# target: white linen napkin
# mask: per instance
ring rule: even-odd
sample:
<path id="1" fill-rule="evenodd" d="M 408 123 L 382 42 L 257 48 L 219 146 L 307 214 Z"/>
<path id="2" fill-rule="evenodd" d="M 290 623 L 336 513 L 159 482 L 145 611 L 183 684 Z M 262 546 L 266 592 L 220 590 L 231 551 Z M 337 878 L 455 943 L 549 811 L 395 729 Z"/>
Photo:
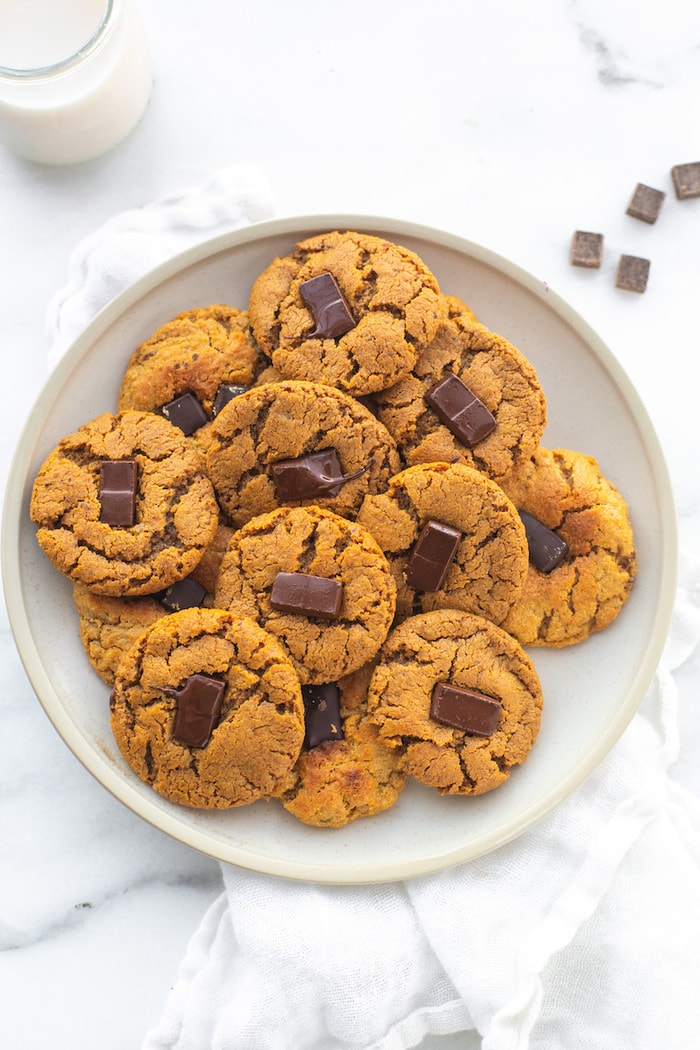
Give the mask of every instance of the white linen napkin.
<path id="1" fill-rule="evenodd" d="M 194 933 L 158 1025 L 144 1037 L 143 1050 L 409 1050 L 427 1036 L 464 1032 L 464 1045 L 492 1050 L 555 1050 L 589 1044 L 599 1050 L 656 1050 L 663 1045 L 695 1046 L 700 1025 L 700 998 L 695 991 L 700 909 L 700 803 L 668 775 L 678 752 L 678 673 L 700 639 L 700 565 L 683 557 L 673 626 L 658 671 L 641 707 L 619 742 L 584 785 L 536 827 L 486 857 L 436 874 L 386 885 L 350 887 L 296 883 L 222 864 L 223 890 Z M 50 304 L 51 364 L 102 306 L 136 277 L 196 241 L 270 215 L 272 207 L 263 180 L 253 168 L 220 171 L 210 181 L 113 218 L 76 248 L 70 263 L 68 284 Z"/>

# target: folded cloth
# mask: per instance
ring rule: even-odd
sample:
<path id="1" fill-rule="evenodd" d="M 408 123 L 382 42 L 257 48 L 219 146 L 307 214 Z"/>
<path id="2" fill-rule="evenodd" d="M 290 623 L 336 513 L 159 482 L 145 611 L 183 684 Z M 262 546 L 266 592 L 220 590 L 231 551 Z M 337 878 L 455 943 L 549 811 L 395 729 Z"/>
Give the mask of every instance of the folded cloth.
<path id="1" fill-rule="evenodd" d="M 695 965 L 700 927 L 700 803 L 668 774 L 678 754 L 678 680 L 700 637 L 700 564 L 682 559 L 676 610 L 661 663 L 641 707 L 618 743 L 583 786 L 535 827 L 489 855 L 439 873 L 379 886 L 327 886 L 284 880 L 222 864 L 223 890 L 193 935 L 159 1022 L 144 1038 L 141 1050 L 408 1050 L 426 1037 L 462 1033 L 460 1045 L 488 1050 L 555 1050 L 587 1044 L 599 1050 L 656 1050 L 663 1045 L 695 1045 L 700 1027 L 700 999 L 695 992 Z M 228 169 L 201 185 L 115 217 L 79 246 L 71 259 L 68 286 L 52 301 L 49 317 L 52 362 L 102 305 L 143 272 L 197 240 L 269 215 L 271 204 L 255 170 Z"/>

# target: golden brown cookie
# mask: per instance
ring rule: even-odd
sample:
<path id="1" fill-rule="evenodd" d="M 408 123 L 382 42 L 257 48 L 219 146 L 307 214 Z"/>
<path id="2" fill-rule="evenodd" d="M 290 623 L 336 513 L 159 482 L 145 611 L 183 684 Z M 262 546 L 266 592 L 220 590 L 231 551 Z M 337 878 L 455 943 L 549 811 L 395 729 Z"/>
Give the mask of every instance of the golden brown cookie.
<path id="1" fill-rule="evenodd" d="M 396 750 L 400 767 L 408 774 L 443 794 L 477 795 L 496 788 L 508 778 L 513 767 L 525 761 L 539 732 L 542 705 L 541 686 L 532 662 L 514 638 L 488 620 L 455 610 L 438 610 L 406 619 L 388 635 L 370 684 L 368 701 L 371 716 L 378 726 L 381 741 Z"/>
<path id="2" fill-rule="evenodd" d="M 206 442 L 210 421 L 227 399 L 252 385 L 265 362 L 250 334 L 247 312 L 225 304 L 214 304 L 181 313 L 160 327 L 133 352 L 125 371 L 118 394 L 118 411 L 130 409 L 157 412 L 164 410 L 167 417 L 186 433 Z"/>
<path id="3" fill-rule="evenodd" d="M 216 609 L 190 609 L 164 617 L 149 627 L 121 660 L 110 699 L 112 729 L 120 751 L 134 772 L 155 790 L 172 801 L 189 807 L 220 808 L 244 805 L 277 792 L 298 757 L 305 732 L 300 684 L 289 661 L 273 638 L 250 620 Z"/>
<path id="4" fill-rule="evenodd" d="M 285 808 L 303 823 L 319 827 L 341 827 L 356 819 L 373 815 L 393 806 L 405 783 L 405 774 L 399 770 L 395 753 L 380 743 L 377 728 L 369 718 L 367 708 L 367 690 L 374 666 L 372 662 L 333 683 L 319 686 L 303 687 L 307 726 L 305 744 L 280 797 Z"/>
<path id="5" fill-rule="evenodd" d="M 579 642 L 612 623 L 630 594 L 637 568 L 633 531 L 625 500 L 617 489 L 602 473 L 596 459 L 576 451 L 561 449 L 551 450 L 541 447 L 508 478 L 503 481 L 503 487 L 517 507 L 533 516 L 568 545 L 568 551 L 561 562 L 547 573 L 540 571 L 531 562 L 521 596 L 502 625 L 524 645 L 561 647 Z"/>
<path id="6" fill-rule="evenodd" d="M 483 616 L 500 624 L 519 597 L 528 570 L 528 549 L 524 527 L 516 509 L 501 488 L 478 470 L 461 464 L 434 463 L 417 465 L 406 469 L 392 478 L 385 492 L 366 496 L 357 520 L 372 533 L 387 557 L 397 586 L 397 618 L 437 608 L 457 608 Z"/>
<path id="7" fill-rule="evenodd" d="M 361 526 L 320 507 L 283 508 L 255 518 L 235 532 L 221 565 L 216 593 L 216 605 L 253 619 L 278 639 L 290 657 L 303 685 L 330 682 L 356 670 L 375 656 L 390 627 L 395 612 L 395 587 L 386 558 L 369 532 Z"/>
<path id="8" fill-rule="evenodd" d="M 60 441 L 42 465 L 33 485 L 30 508 L 31 518 L 38 527 L 37 540 L 52 564 L 75 582 L 81 582 L 97 593 L 111 595 L 144 595 L 161 590 L 192 572 L 211 542 L 218 523 L 218 508 L 211 483 L 206 475 L 203 455 L 175 426 L 157 414 L 129 411 L 117 414 L 104 413 Z"/>
<path id="9" fill-rule="evenodd" d="M 256 341 L 275 367 L 286 378 L 317 381 L 335 386 L 355 396 L 388 387 L 409 372 L 418 354 L 434 337 L 443 307 L 435 277 L 416 254 L 381 237 L 350 231 L 333 231 L 301 241 L 289 255 L 274 260 L 256 279 L 249 300 L 250 321 Z"/>
<path id="10" fill-rule="evenodd" d="M 207 469 L 224 512 L 231 523 L 239 527 L 253 517 L 282 505 L 320 504 L 343 516 L 354 518 L 366 493 L 380 491 L 400 466 L 400 460 L 393 440 L 384 426 L 359 402 L 337 390 L 320 384 L 301 381 L 282 381 L 253 388 L 227 405 L 212 423 L 211 441 L 207 456 Z M 304 499 L 289 498 L 275 477 L 281 463 L 324 451 L 336 453 L 337 472 L 348 480 L 323 489 L 311 488 L 312 495 Z"/>
<path id="11" fill-rule="evenodd" d="M 408 464 L 423 462 L 461 462 L 475 467 L 498 481 L 507 475 L 521 459 L 528 457 L 539 444 L 546 422 L 545 399 L 534 368 L 514 346 L 476 320 L 468 307 L 454 296 L 445 296 L 450 311 L 431 343 L 419 356 L 410 375 L 394 386 L 373 396 L 378 415 L 395 438 L 400 451 Z M 493 419 L 493 428 L 473 445 L 459 438 L 454 425 L 443 420 L 426 398 L 447 377 L 456 387 L 458 380 L 485 408 Z"/>

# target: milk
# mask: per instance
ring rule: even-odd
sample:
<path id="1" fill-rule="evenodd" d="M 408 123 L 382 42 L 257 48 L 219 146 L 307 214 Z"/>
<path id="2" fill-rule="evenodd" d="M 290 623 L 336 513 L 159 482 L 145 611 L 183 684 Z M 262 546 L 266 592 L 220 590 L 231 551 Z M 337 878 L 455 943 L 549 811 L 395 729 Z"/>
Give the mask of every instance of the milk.
<path id="1" fill-rule="evenodd" d="M 63 164 L 86 160 L 104 153 L 123 139 L 140 119 L 146 107 L 151 89 L 150 61 L 143 27 L 133 0 L 115 0 L 107 24 L 102 26 L 107 5 L 105 0 L 0 0 L 0 65 L 9 69 L 0 69 L 0 139 L 6 147 L 27 158 L 44 163 Z"/>

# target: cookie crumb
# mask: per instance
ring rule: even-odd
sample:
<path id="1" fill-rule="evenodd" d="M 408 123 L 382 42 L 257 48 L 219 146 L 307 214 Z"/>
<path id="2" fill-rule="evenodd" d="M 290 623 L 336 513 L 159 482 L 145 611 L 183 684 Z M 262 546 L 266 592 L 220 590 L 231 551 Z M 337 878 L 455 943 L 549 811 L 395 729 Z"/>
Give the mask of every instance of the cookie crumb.
<path id="1" fill-rule="evenodd" d="M 671 174 L 677 198 L 681 200 L 700 197 L 700 162 L 695 162 L 675 166 L 671 168 Z"/>
<path id="2" fill-rule="evenodd" d="M 602 260 L 603 246 L 604 239 L 602 234 L 576 230 L 574 233 L 571 246 L 570 259 L 571 265 L 589 268 L 599 268 Z"/>
<path id="3" fill-rule="evenodd" d="M 649 224 L 655 224 L 666 196 L 664 192 L 638 182 L 625 213 Z"/>
<path id="4" fill-rule="evenodd" d="M 620 258 L 616 278 L 616 287 L 626 290 L 643 293 L 646 288 L 650 267 L 650 260 L 622 254 Z"/>

